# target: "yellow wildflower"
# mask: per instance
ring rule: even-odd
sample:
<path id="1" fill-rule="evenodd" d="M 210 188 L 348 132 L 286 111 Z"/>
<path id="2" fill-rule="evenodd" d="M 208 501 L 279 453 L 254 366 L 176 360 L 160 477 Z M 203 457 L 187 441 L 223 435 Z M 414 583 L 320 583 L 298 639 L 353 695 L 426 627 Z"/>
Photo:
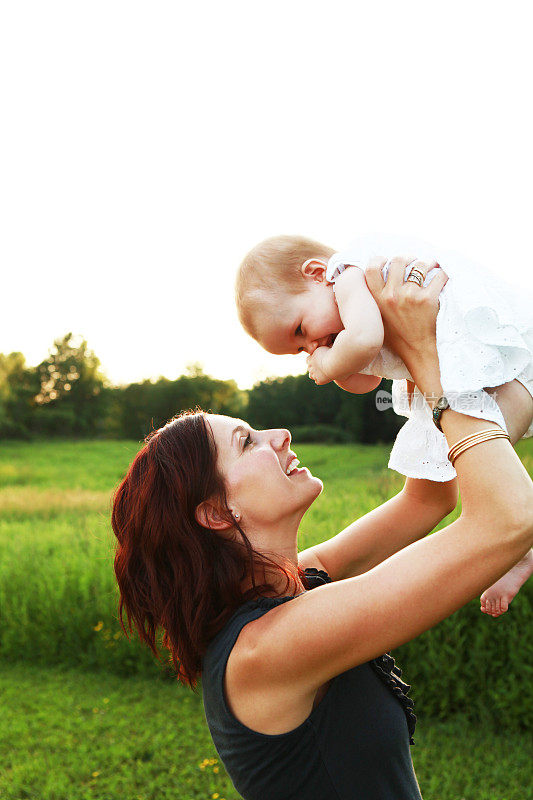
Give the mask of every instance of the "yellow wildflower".
<path id="1" fill-rule="evenodd" d="M 92 773 L 92 777 L 95 778 L 99 776 L 101 772 L 95 771 Z"/>
<path id="2" fill-rule="evenodd" d="M 93 627 L 93 630 L 97 632 L 98 632 L 102 629 L 104 625 L 103 621 L 99 621 L 96 626 Z"/>

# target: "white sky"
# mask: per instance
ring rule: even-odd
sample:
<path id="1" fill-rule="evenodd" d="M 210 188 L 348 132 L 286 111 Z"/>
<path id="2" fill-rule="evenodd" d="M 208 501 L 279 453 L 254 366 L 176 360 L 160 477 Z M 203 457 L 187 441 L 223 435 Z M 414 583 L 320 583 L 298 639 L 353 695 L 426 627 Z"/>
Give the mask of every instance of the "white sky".
<path id="1" fill-rule="evenodd" d="M 0 352 L 22 351 L 31 365 L 44 358 L 54 339 L 71 330 L 86 337 L 110 379 L 117 383 L 159 376 L 177 377 L 189 362 L 200 361 L 208 373 L 247 385 L 267 375 L 304 371 L 304 358 L 268 356 L 240 330 L 233 305 L 233 274 L 244 253 L 260 239 L 278 233 L 302 233 L 339 248 L 357 235 L 377 231 L 411 234 L 464 253 L 523 284 L 533 287 L 531 236 L 533 179 L 531 93 L 533 62 L 527 2 L 355 2 L 298 0 L 173 2 L 4 2 L 0 8 L 0 269 L 3 301 L 0 317 Z"/>

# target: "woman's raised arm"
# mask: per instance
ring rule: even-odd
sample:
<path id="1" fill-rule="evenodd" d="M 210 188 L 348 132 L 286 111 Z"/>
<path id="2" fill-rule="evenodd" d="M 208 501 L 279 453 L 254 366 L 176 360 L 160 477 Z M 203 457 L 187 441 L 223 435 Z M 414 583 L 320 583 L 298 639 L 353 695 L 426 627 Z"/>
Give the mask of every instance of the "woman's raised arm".
<path id="1" fill-rule="evenodd" d="M 509 442 L 498 438 L 470 448 L 457 460 L 456 467 L 462 498 L 461 518 L 441 531 L 412 544 L 363 575 L 322 586 L 272 610 L 248 640 L 247 675 L 261 682 L 268 680 L 271 686 L 292 686 L 299 696 L 313 693 L 329 679 L 358 664 L 363 663 L 418 636 L 466 604 L 520 560 L 533 544 L 533 484 Z M 378 265 L 367 274 L 369 285 L 380 306 L 385 323 L 386 339 L 404 360 L 418 386 L 432 404 L 442 395 L 435 337 L 435 320 L 439 294 L 446 276 L 437 275 L 426 289 L 402 281 L 405 263 L 393 262 L 385 285 Z M 451 447 L 463 437 L 494 426 L 448 409 L 442 416 L 442 428 Z"/>
<path id="2" fill-rule="evenodd" d="M 368 571 L 398 551 L 428 534 L 456 507 L 458 497 L 457 480 L 441 483 L 419 479 L 407 478 L 401 491 L 378 507 L 356 520 L 339 533 L 327 540 L 305 550 L 299 554 L 299 566 L 303 569 L 310 566 L 324 569 L 334 581 L 356 576 Z"/>

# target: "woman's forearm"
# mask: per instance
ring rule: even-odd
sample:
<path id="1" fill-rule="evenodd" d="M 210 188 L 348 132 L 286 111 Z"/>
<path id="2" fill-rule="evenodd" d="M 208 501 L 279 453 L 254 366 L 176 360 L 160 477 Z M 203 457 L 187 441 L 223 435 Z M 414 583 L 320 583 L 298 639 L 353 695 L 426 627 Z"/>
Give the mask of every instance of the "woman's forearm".
<path id="1" fill-rule="evenodd" d="M 433 509 L 436 517 L 435 525 L 442 519 L 455 509 L 458 501 L 458 483 L 456 478 L 446 482 L 439 482 L 422 479 L 416 479 L 407 477 L 402 492 L 407 498 L 413 502 L 417 502 Z"/>
<path id="2" fill-rule="evenodd" d="M 480 554 L 494 553 L 494 563 L 501 566 L 501 574 L 510 567 L 509 556 L 518 560 L 531 547 L 533 530 L 533 483 L 509 442 L 500 438 L 477 444 L 461 454 L 455 463 L 462 500 L 461 524 L 448 527 L 466 537 Z M 436 319 L 440 293 L 447 279 L 444 271 L 437 275 L 425 289 L 404 282 L 405 266 L 404 259 L 392 259 L 386 285 L 383 280 L 379 263 L 370 265 L 366 272 L 367 283 L 378 305 L 385 325 L 386 341 L 403 360 L 414 381 L 432 409 L 443 393 L 436 340 Z M 460 439 L 488 428 L 499 430 L 497 425 L 448 409 L 441 415 L 441 426 L 450 447 L 456 444 Z"/>
<path id="3" fill-rule="evenodd" d="M 470 517 L 478 529 L 483 523 L 498 521 L 507 529 L 511 529 L 515 532 L 533 517 L 533 483 L 508 440 L 496 439 L 474 446 L 462 454 L 455 463 L 462 500 L 462 515 Z M 432 409 L 443 393 L 436 349 L 430 345 L 424 355 L 410 365 L 414 373 L 413 377 Z M 497 425 L 448 409 L 441 415 L 441 426 L 450 447 L 464 437 L 489 428 L 499 429 Z M 521 545 L 517 541 L 518 551 Z"/>
<path id="4" fill-rule="evenodd" d="M 419 539 L 426 537 L 455 507 L 457 500 L 455 481 L 443 484 L 407 478 L 401 491 L 381 505 L 356 520 L 339 534 L 311 548 L 333 580 L 340 580 L 364 573 Z"/>

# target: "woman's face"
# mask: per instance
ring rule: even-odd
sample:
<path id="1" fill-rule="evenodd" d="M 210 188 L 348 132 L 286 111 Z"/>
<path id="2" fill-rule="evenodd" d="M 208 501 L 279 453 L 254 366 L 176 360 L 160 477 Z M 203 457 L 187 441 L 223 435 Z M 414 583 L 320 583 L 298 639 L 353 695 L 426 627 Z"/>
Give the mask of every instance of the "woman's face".
<path id="1" fill-rule="evenodd" d="M 233 512 L 237 512 L 245 529 L 260 529 L 285 521 L 298 523 L 307 509 L 323 489 L 322 482 L 311 474 L 307 468 L 299 468 L 294 452 L 290 450 L 291 437 L 289 431 L 282 429 L 257 431 L 241 420 L 219 415 L 207 415 L 207 420 L 213 432 L 218 454 L 217 465 L 224 478 L 228 506 Z"/>

